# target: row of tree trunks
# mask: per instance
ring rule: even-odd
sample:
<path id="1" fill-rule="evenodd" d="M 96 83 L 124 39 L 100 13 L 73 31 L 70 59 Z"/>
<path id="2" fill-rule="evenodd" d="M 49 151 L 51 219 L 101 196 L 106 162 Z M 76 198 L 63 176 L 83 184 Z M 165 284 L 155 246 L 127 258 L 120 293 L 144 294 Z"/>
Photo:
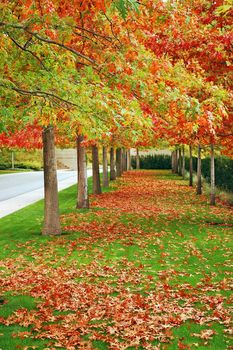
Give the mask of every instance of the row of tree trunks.
<path id="1" fill-rule="evenodd" d="M 182 152 L 181 154 L 181 149 L 176 149 L 176 150 L 172 152 L 172 172 L 175 173 L 182 175 L 183 178 L 185 178 L 185 148 L 183 144 L 182 148 Z M 189 186 L 193 186 L 193 164 L 192 151 L 192 147 L 190 144 L 189 149 L 190 160 L 189 165 Z M 180 164 L 182 164 L 181 169 L 181 171 L 179 170 Z"/>
<path id="2" fill-rule="evenodd" d="M 172 152 L 172 172 L 183 176 L 184 179 L 185 175 L 185 150 L 183 145 L 182 148 L 182 156 L 181 153 L 181 148 L 177 149 L 176 150 Z M 215 163 L 214 146 L 212 143 L 211 148 L 211 153 L 210 151 L 211 159 L 210 175 L 211 183 L 210 204 L 215 206 L 216 202 L 215 179 Z M 198 145 L 197 171 L 197 179 L 196 194 L 201 196 L 202 192 L 202 184 L 201 157 L 201 153 L 202 149 L 201 145 Z M 189 147 L 189 186 L 193 186 L 193 153 L 192 155 L 193 149 L 191 144 Z M 182 163 L 182 169 L 181 166 L 181 161 Z"/>
<path id="3" fill-rule="evenodd" d="M 185 177 L 185 148 L 183 144 L 182 148 L 175 148 L 177 149 L 172 152 L 172 172 L 181 175 L 184 179 Z M 193 186 L 193 162 L 192 147 L 190 144 L 189 149 L 189 186 Z"/>
<path id="4" fill-rule="evenodd" d="M 61 229 L 59 215 L 58 190 L 57 177 L 54 129 L 52 125 L 45 127 L 42 134 L 43 142 L 44 181 L 44 225 L 42 230 L 42 234 L 47 235 L 56 235 L 61 234 Z M 84 139 L 83 135 L 77 135 L 77 154 L 78 184 L 77 208 L 89 208 L 87 177 L 86 152 L 85 147 L 80 146 Z M 130 155 L 130 151 L 122 151 L 121 147 L 116 150 L 116 172 L 115 169 L 114 148 L 110 148 L 110 180 L 115 180 L 116 176 L 121 176 L 124 169 L 129 171 L 131 166 Z M 97 146 L 92 146 L 93 177 L 93 194 L 101 194 L 101 189 L 99 167 L 99 159 Z M 179 173 L 184 177 L 185 169 L 185 151 L 184 146 L 178 150 L 176 149 L 172 154 L 172 172 Z M 214 146 L 212 143 L 211 148 L 211 193 L 210 204 L 215 206 L 215 169 Z M 198 145 L 197 183 L 197 195 L 202 194 L 201 163 L 201 145 Z M 106 188 L 109 184 L 108 175 L 107 147 L 103 147 L 103 184 Z M 190 156 L 190 170 L 189 185 L 193 187 L 193 171 L 192 148 L 191 144 L 189 148 Z M 136 161 L 136 168 L 140 169 L 140 164 L 139 152 L 137 148 Z"/>
<path id="5" fill-rule="evenodd" d="M 185 149 L 183 145 L 182 147 L 176 148 L 176 150 L 172 152 L 172 172 L 178 174 L 184 178 L 185 176 Z"/>

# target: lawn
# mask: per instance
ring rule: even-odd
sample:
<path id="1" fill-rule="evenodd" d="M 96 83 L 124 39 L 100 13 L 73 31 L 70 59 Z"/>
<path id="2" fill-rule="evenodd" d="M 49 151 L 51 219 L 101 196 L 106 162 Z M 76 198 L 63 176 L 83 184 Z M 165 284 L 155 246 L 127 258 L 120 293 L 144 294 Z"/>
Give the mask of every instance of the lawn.
<path id="1" fill-rule="evenodd" d="M 19 173 L 20 172 L 30 172 L 33 170 L 29 169 L 7 169 L 5 170 L 0 170 L 0 175 L 3 174 Z"/>
<path id="2" fill-rule="evenodd" d="M 194 188 L 189 188 L 186 181 L 168 171 L 133 171 L 126 174 L 112 185 L 111 190 L 97 196 L 91 196 L 91 210 L 75 210 L 76 187 L 72 187 L 60 193 L 61 212 L 63 235 L 59 237 L 44 237 L 40 235 L 43 213 L 43 202 L 41 201 L 0 220 L 0 249 L 1 263 L 0 279 L 2 302 L 0 309 L 0 350 L 25 349 L 103 349 L 126 350 L 143 349 L 233 349 L 232 334 L 232 253 L 233 209 L 218 200 L 217 207 L 210 207 L 206 195 L 196 196 Z"/>

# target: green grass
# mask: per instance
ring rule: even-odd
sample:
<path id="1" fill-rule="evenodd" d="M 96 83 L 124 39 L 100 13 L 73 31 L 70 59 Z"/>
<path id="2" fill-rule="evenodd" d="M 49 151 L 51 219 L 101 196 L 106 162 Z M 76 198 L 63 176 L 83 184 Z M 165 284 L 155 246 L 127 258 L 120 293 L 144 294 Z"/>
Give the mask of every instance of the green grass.
<path id="1" fill-rule="evenodd" d="M 45 242 L 52 239 L 51 237 L 42 236 L 41 231 L 43 223 L 44 206 L 44 202 L 45 201 L 41 200 L 9 215 L 0 219 L 0 249 L 3 253 L 5 257 L 16 248 L 18 243 L 23 243 L 29 240 L 33 240 L 37 243 Z M 61 215 L 71 212 L 75 209 L 76 204 L 77 190 L 77 185 L 72 186 L 59 192 L 59 207 Z M 89 192 L 91 195 L 92 191 L 92 182 L 91 178 L 88 179 Z M 17 257 L 18 251 L 15 252 Z M 105 189 L 106 192 L 108 189 Z"/>
<path id="2" fill-rule="evenodd" d="M 140 294 L 144 298 L 156 292 L 168 303 L 163 313 L 170 312 L 169 308 L 174 305 L 174 318 L 181 313 L 182 307 L 188 303 L 207 316 L 212 314 L 221 304 L 224 312 L 228 313 L 231 300 L 230 287 L 232 241 L 229 236 L 233 233 L 231 210 L 219 202 L 216 208 L 211 209 L 205 196 L 197 197 L 193 191 L 188 188 L 187 182 L 167 171 L 155 172 L 155 181 L 161 181 L 154 193 L 150 187 L 146 187 L 152 194 L 148 197 L 147 193 L 137 196 L 137 182 L 117 181 L 120 191 L 123 187 L 122 198 L 122 208 L 114 208 L 109 210 L 107 204 L 117 199 L 117 188 L 114 195 L 106 193 L 91 210 L 75 210 L 76 186 L 71 187 L 59 193 L 60 204 L 63 226 L 69 226 L 61 237 L 45 237 L 40 235 L 43 218 L 43 201 L 38 202 L 0 220 L 0 255 L 8 264 L 2 264 L 2 279 L 16 271 L 27 271 L 30 275 L 30 269 L 36 268 L 39 276 L 44 269 L 48 269 L 48 275 L 56 273 L 56 269 L 77 269 L 76 276 L 66 280 L 87 286 L 87 298 L 91 289 L 105 285 L 111 290 L 110 295 L 114 298 L 118 298 L 124 290 L 122 298 Z M 162 342 L 155 337 L 153 345 L 160 344 L 162 349 L 203 349 L 220 350 L 230 348 L 233 344 L 225 329 L 225 325 L 217 321 L 211 321 L 200 324 L 194 321 L 194 314 L 190 319 L 168 330 L 168 342 Z M 7 290 L 3 296 L 7 302 L 0 307 L 0 317 L 8 317 L 22 307 L 30 313 L 39 309 L 44 298 L 32 296 L 30 282 L 26 288 Z M 32 346 L 42 349 L 54 347 L 54 342 L 48 339 L 41 340 L 30 337 L 25 338 L 13 337 L 12 334 L 31 329 L 17 323 L 7 326 L 1 325 L 0 348 L 10 350 Z M 104 338 L 91 341 L 93 349 L 110 349 L 101 325 L 97 332 Z M 69 308 L 54 309 L 54 315 L 70 316 L 75 311 Z M 164 288 L 170 288 L 171 292 L 182 291 L 181 296 L 175 298 L 164 293 Z M 209 339 L 202 338 L 195 335 L 207 330 L 215 331 Z M 149 208 L 159 208 L 154 213 L 142 208 L 145 204 L 149 204 Z M 98 306 L 104 296 L 101 294 L 92 301 Z M 128 188 L 133 198 L 124 197 Z M 86 335 L 82 338 L 88 342 L 92 333 Z M 135 212 L 127 210 L 136 203 Z M 136 350 L 137 346 L 127 346 L 128 350 Z M 112 318 L 106 321 L 108 325 L 114 323 Z M 230 226 L 212 225 L 213 222 Z M 122 329 L 120 343 L 124 339 Z M 76 225 L 79 229 L 73 229 L 71 225 Z M 129 200 L 129 207 L 123 207 Z M 98 201 L 98 196 L 91 200 Z M 137 349 L 144 349 L 142 345 Z M 91 192 L 91 179 L 89 181 Z"/>
<path id="3" fill-rule="evenodd" d="M 10 170 L 12 169 L 9 169 L 5 170 L 0 170 L 0 175 L 3 174 L 9 174 L 23 172 L 30 172 L 33 170 L 29 169 L 14 169 Z"/>

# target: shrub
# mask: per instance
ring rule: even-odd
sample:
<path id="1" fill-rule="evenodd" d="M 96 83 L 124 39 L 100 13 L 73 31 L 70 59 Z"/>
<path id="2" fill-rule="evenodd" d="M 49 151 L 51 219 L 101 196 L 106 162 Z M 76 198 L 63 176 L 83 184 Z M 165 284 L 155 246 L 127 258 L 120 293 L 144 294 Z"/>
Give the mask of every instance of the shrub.
<path id="1" fill-rule="evenodd" d="M 233 192 L 233 160 L 227 157 L 223 156 L 220 156 L 215 158 L 215 180 L 216 186 L 224 190 L 228 191 Z M 208 158 L 202 159 L 202 175 L 209 184 L 210 182 L 210 157 L 206 157 Z M 197 171 L 197 158 L 193 157 L 193 165 L 194 171 Z M 189 160 L 187 157 L 186 162 L 186 169 L 189 170 Z"/>
<path id="2" fill-rule="evenodd" d="M 42 168 L 43 163 L 42 158 L 42 152 L 38 150 L 34 150 L 30 151 L 26 150 L 15 150 L 14 153 L 14 167 L 24 169 L 41 170 Z M 0 170 L 11 169 L 12 165 L 11 161 L 12 157 L 12 153 L 10 150 L 6 149 L 0 149 Z"/>
<path id="3" fill-rule="evenodd" d="M 14 167 L 14 168 L 23 169 L 33 170 L 38 171 L 42 169 L 41 166 L 41 164 L 37 162 L 27 162 L 21 163 L 15 162 Z M 3 170 L 12 169 L 12 164 L 10 163 L 0 163 L 0 170 Z"/>
<path id="4" fill-rule="evenodd" d="M 171 169 L 171 156 L 165 155 L 148 155 L 146 156 L 140 156 L 140 168 L 143 169 Z M 136 157 L 132 157 L 131 162 L 131 164 L 134 170 L 136 167 Z"/>
<path id="5" fill-rule="evenodd" d="M 11 168 L 11 164 L 9 163 L 0 163 L 0 170 L 5 170 Z"/>

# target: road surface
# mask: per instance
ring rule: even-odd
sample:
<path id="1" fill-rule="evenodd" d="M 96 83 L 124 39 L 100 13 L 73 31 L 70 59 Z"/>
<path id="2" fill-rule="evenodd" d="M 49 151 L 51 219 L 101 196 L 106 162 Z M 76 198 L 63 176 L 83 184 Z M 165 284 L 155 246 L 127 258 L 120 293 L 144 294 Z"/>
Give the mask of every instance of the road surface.
<path id="1" fill-rule="evenodd" d="M 7 174 L 0 175 L 0 218 L 5 216 L 18 210 L 43 198 L 44 196 L 44 188 L 43 171 L 39 171 L 37 172 L 27 172 Z M 68 187 L 76 183 L 77 181 L 77 171 L 58 170 L 58 187 L 59 191 Z M 91 176 L 91 169 L 88 169 L 88 176 Z"/>

